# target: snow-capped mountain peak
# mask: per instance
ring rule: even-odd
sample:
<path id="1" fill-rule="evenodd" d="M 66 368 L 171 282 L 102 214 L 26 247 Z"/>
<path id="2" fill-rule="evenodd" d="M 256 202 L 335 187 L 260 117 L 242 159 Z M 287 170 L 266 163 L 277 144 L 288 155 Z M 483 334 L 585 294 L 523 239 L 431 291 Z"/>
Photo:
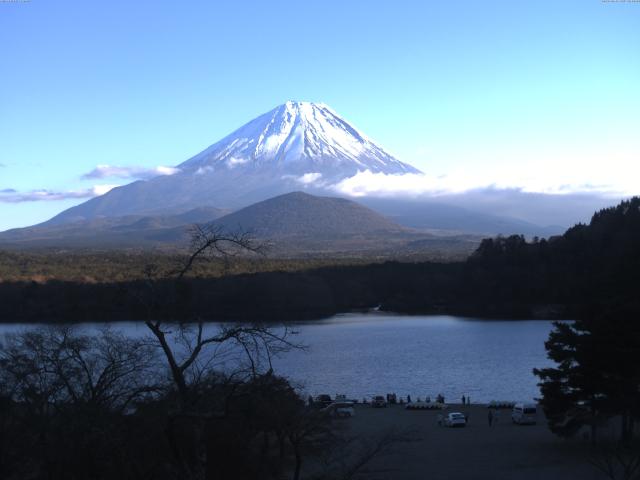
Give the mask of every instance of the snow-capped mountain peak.
<path id="1" fill-rule="evenodd" d="M 102 217 L 180 213 L 202 206 L 235 209 L 278 195 L 302 189 L 308 192 L 333 193 L 332 187 L 360 172 L 392 174 L 418 173 L 417 169 L 398 160 L 368 138 L 327 106 L 319 103 L 289 101 L 256 118 L 177 167 L 175 173 L 125 185 L 63 212 L 49 222 L 55 224 Z"/>
<path id="2" fill-rule="evenodd" d="M 307 173 L 320 173 L 324 179 L 345 178 L 363 170 L 393 174 L 419 172 L 414 168 L 398 160 L 377 145 L 326 105 L 321 103 L 287 101 L 286 103 L 258 117 L 179 166 L 181 170 L 205 173 L 227 169 L 266 170 L 275 170 L 292 175 L 301 175 Z"/>

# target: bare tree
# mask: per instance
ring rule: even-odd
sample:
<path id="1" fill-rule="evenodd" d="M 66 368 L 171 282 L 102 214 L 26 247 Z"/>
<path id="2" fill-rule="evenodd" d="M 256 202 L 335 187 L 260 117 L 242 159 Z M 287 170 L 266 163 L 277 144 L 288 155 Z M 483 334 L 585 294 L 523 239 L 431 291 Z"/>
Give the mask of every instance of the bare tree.
<path id="1" fill-rule="evenodd" d="M 148 393 L 157 391 L 153 373 L 155 355 L 153 350 L 143 341 L 126 337 L 121 333 L 105 328 L 97 335 L 82 335 L 68 327 L 54 327 L 27 331 L 6 336 L 0 348 L 0 375 L 5 386 L 11 385 L 9 395 L 14 400 L 43 412 L 59 404 L 79 403 L 103 407 L 115 411 L 123 411 L 134 401 Z"/>
<path id="2" fill-rule="evenodd" d="M 265 254 L 266 248 L 264 244 L 255 242 L 250 233 L 246 231 L 228 232 L 221 226 L 213 224 L 208 224 L 204 225 L 196 224 L 190 229 L 191 239 L 190 254 L 180 267 L 173 272 L 181 280 L 193 267 L 196 260 L 209 259 L 213 257 L 227 260 L 242 253 Z"/>
<path id="3" fill-rule="evenodd" d="M 202 366 L 202 353 L 207 346 L 235 345 L 243 355 L 248 364 L 248 371 L 255 375 L 262 364 L 270 368 L 272 355 L 296 346 L 290 339 L 291 330 L 283 328 L 276 330 L 259 324 L 245 325 L 222 326 L 214 332 L 207 332 L 202 318 L 197 318 L 191 323 L 178 323 L 166 324 L 160 317 L 155 318 L 158 292 L 156 283 L 160 279 L 172 279 L 179 285 L 184 282 L 198 261 L 214 258 L 222 258 L 226 260 L 241 253 L 260 254 L 264 253 L 264 246 L 255 242 L 247 232 L 231 233 L 225 232 L 219 225 L 197 225 L 192 228 L 190 253 L 182 264 L 176 269 L 163 273 L 155 266 L 148 266 L 145 270 L 146 284 L 149 293 L 146 298 L 148 317 L 145 323 L 157 341 L 167 362 L 171 377 L 184 407 L 188 402 L 190 379 L 197 378 L 198 374 L 190 375 L 190 369 Z M 211 360 L 206 358 L 204 364 Z"/>
<path id="4" fill-rule="evenodd" d="M 259 371 L 259 366 L 267 363 L 271 368 L 271 360 L 273 355 L 293 347 L 298 347 L 295 343 L 289 339 L 290 332 L 285 326 L 279 331 L 260 325 L 247 325 L 221 326 L 213 333 L 206 333 L 203 321 L 198 320 L 195 326 L 181 324 L 173 327 L 178 329 L 178 336 L 176 342 L 172 345 L 168 336 L 173 334 L 172 326 L 165 326 L 161 320 L 144 322 L 158 341 L 168 363 L 172 378 L 184 407 L 188 405 L 190 386 L 189 378 L 194 379 L 199 375 L 189 375 L 190 369 L 202 365 L 200 357 L 206 347 L 212 345 L 218 346 L 228 343 L 241 349 L 237 354 L 243 354 L 248 363 L 247 369 L 249 374 L 255 376 Z M 179 342 L 184 346 L 182 354 L 176 351 L 176 346 Z M 235 367 L 239 369 L 244 366 L 240 363 Z M 204 359 L 206 365 L 212 358 Z"/>
<path id="5" fill-rule="evenodd" d="M 164 356 L 177 397 L 177 406 L 168 417 L 165 433 L 181 477 L 199 479 L 207 474 L 207 451 L 205 438 L 212 416 L 220 414 L 213 411 L 213 402 L 203 403 L 202 399 L 211 394 L 212 389 L 218 392 L 217 397 L 224 396 L 222 403 L 227 405 L 229 397 L 236 395 L 237 387 L 247 380 L 272 370 L 272 358 L 279 353 L 298 346 L 291 339 L 292 332 L 285 326 L 274 328 L 257 323 L 247 324 L 225 324 L 215 327 L 207 326 L 202 318 L 198 317 L 189 322 L 166 322 L 158 310 L 160 290 L 159 282 L 171 282 L 178 289 L 187 290 L 189 275 L 199 262 L 217 258 L 226 261 L 239 254 L 262 254 L 264 246 L 255 243 L 248 233 L 227 233 L 217 226 L 198 226 L 193 227 L 190 253 L 180 266 L 164 273 L 152 265 L 145 269 L 147 296 L 141 296 L 147 306 L 147 318 L 145 323 Z M 215 369 L 223 370 L 223 374 L 215 375 Z M 212 385 L 211 381 L 223 383 L 219 385 Z M 224 407 L 222 415 L 228 410 Z"/>
<path id="6" fill-rule="evenodd" d="M 143 341 L 126 337 L 120 333 L 105 329 L 93 335 L 83 334 L 74 329 L 66 327 L 52 327 L 30 330 L 8 335 L 0 343 L 0 395 L 2 403 L 0 410 L 0 478 L 84 478 L 83 471 L 98 470 L 106 466 L 101 455 L 107 448 L 111 466 L 115 461 L 112 455 L 120 449 L 124 419 L 136 409 L 130 407 L 157 395 L 159 391 L 155 366 L 156 350 Z"/>

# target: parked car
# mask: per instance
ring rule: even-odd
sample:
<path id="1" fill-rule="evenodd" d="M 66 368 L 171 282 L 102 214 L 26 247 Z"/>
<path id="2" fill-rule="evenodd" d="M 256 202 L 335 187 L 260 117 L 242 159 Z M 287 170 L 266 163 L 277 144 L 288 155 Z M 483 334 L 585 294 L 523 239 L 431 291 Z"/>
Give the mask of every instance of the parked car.
<path id="1" fill-rule="evenodd" d="M 355 410 L 353 402 L 346 401 L 334 402 L 330 407 L 334 416 L 342 418 L 351 417 L 355 416 Z"/>
<path id="2" fill-rule="evenodd" d="M 318 407 L 322 408 L 327 407 L 333 403 L 333 402 L 330 395 L 326 394 L 320 394 L 315 398 L 314 402 Z"/>
<path id="3" fill-rule="evenodd" d="M 387 402 L 384 396 L 380 395 L 377 395 L 373 397 L 371 402 L 371 406 L 374 407 L 380 408 L 387 407 Z"/>
<path id="4" fill-rule="evenodd" d="M 444 425 L 448 427 L 466 427 L 466 419 L 465 415 L 459 412 L 452 412 L 447 414 L 444 418 Z"/>
<path id="5" fill-rule="evenodd" d="M 523 425 L 527 424 L 531 425 L 536 424 L 537 420 L 537 405 L 528 403 L 518 403 L 514 405 L 512 412 L 512 423 L 517 424 Z"/>

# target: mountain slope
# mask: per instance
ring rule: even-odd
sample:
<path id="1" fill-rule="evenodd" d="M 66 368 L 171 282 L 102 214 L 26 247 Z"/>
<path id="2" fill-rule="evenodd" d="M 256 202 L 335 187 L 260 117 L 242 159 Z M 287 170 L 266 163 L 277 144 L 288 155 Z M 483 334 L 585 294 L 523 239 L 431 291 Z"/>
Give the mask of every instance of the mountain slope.
<path id="1" fill-rule="evenodd" d="M 249 231 L 258 237 L 273 238 L 292 236 L 304 236 L 318 238 L 327 238 L 369 234 L 400 233 L 406 229 L 379 214 L 357 203 L 346 199 L 329 197 L 319 197 L 300 192 L 294 192 L 260 202 L 218 219 L 214 223 L 228 230 L 236 230 Z"/>
<path id="2" fill-rule="evenodd" d="M 46 223 L 57 224 L 90 219 L 100 216 L 174 214 L 198 207 L 207 206 L 226 208 L 240 208 L 276 195 L 306 188 L 321 188 L 328 183 L 335 183 L 365 170 L 390 174 L 417 173 L 417 169 L 394 158 L 326 106 L 307 102 L 288 102 L 257 118 L 178 166 L 179 172 L 170 176 L 162 176 L 116 188 L 105 194 L 63 212 Z"/>

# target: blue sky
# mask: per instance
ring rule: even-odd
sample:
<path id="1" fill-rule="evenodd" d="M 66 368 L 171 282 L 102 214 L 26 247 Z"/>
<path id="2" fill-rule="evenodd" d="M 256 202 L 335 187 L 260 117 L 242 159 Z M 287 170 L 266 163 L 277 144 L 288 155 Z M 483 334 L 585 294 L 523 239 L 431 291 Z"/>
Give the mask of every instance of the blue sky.
<path id="1" fill-rule="evenodd" d="M 251 119 L 289 99 L 324 102 L 402 160 L 460 189 L 489 184 L 547 192 L 584 190 L 634 194 L 640 168 L 640 3 L 595 1 L 454 1 L 193 2 L 123 1 L 96 2 L 31 0 L 27 2 L 0 2 L 0 229 L 33 224 L 112 186 L 150 175 L 158 166 L 175 166 Z M 95 170 L 99 165 L 126 167 L 98 175 Z"/>

